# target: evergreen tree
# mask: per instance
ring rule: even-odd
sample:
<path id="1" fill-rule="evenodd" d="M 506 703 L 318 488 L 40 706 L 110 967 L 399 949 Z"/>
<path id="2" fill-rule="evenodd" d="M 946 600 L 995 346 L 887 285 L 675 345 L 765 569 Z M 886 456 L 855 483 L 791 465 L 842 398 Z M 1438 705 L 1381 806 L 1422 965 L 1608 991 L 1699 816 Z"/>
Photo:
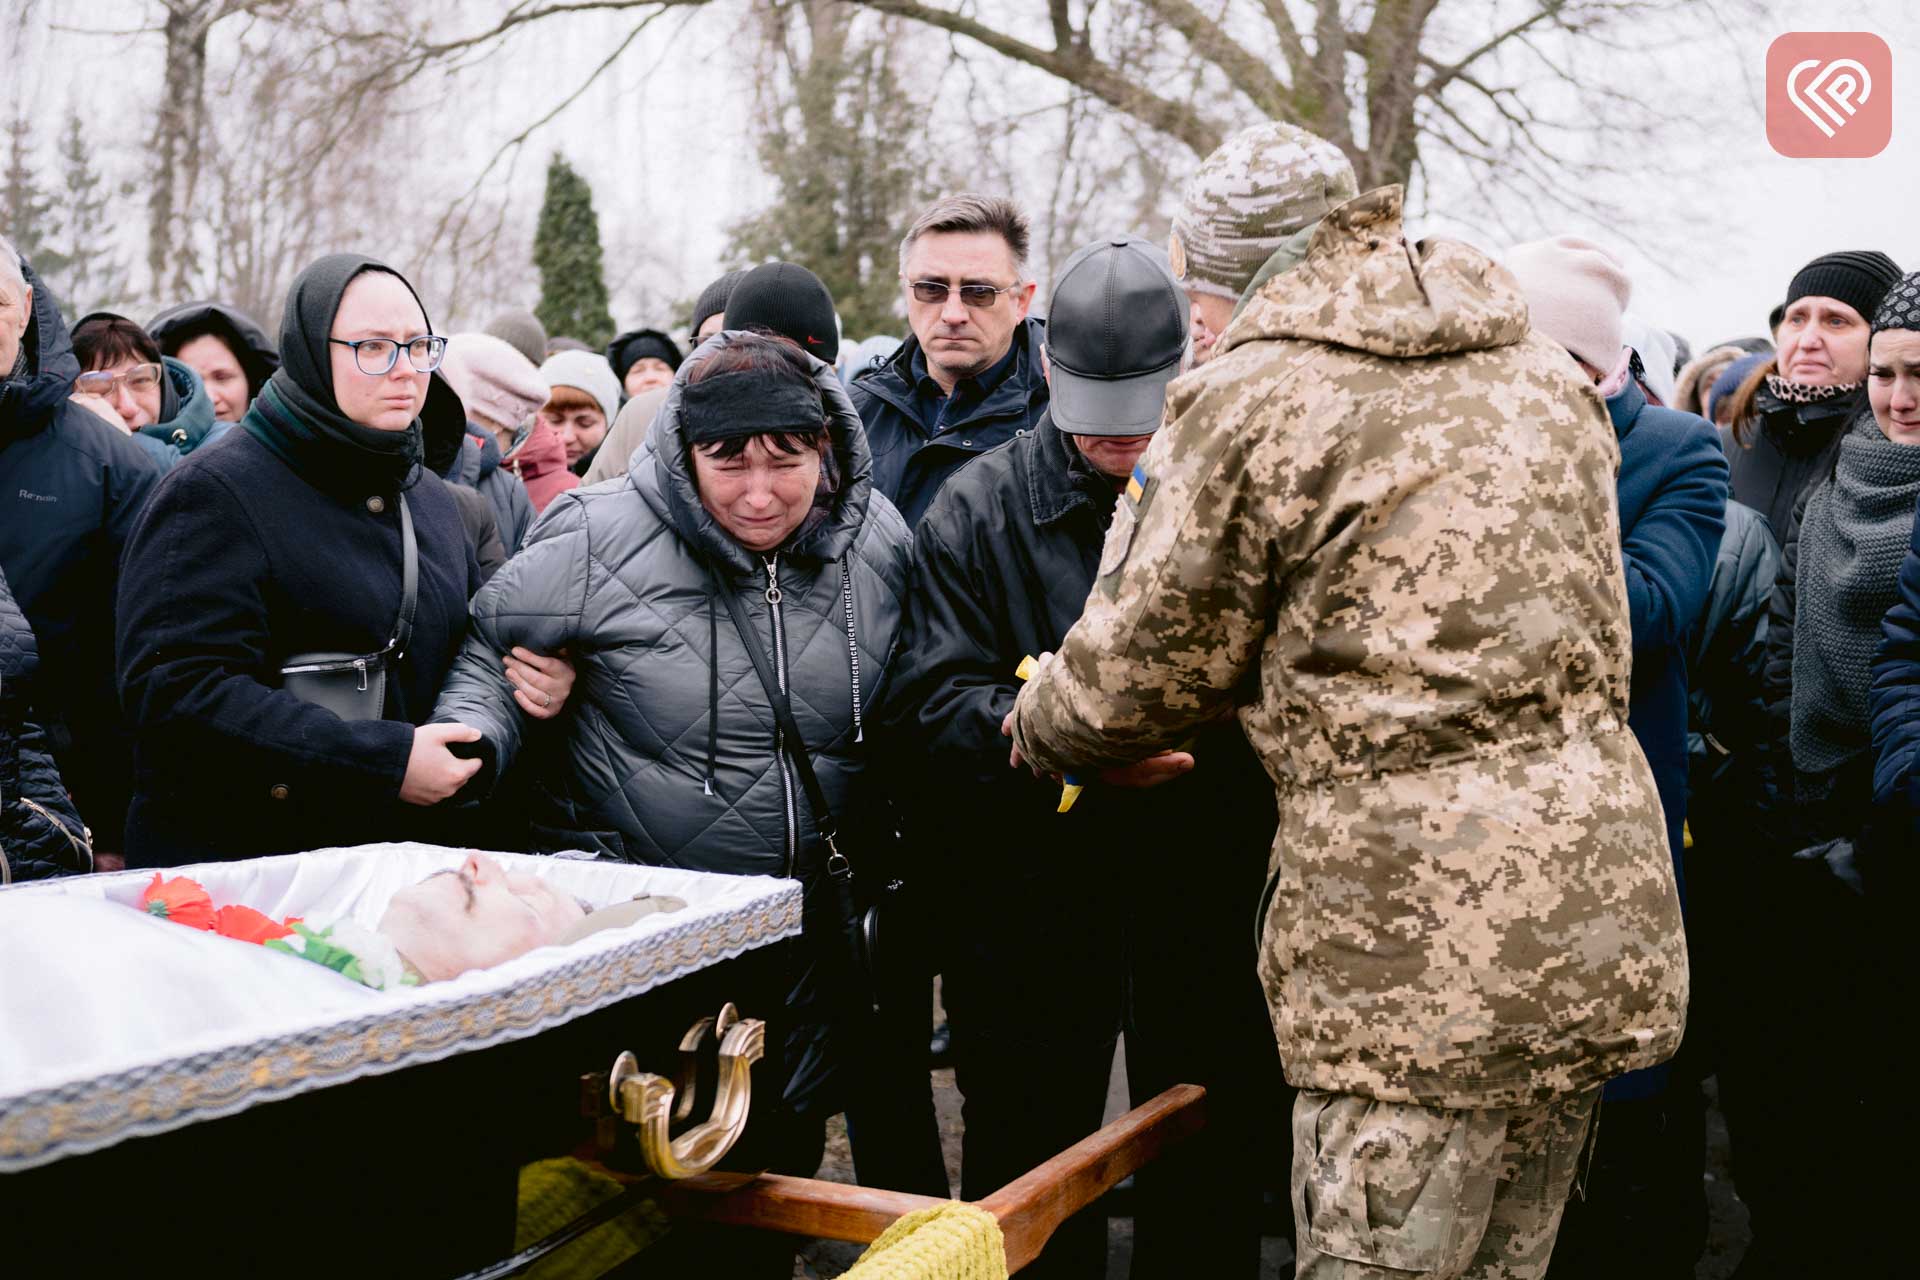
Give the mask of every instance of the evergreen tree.
<path id="1" fill-rule="evenodd" d="M 56 278 L 67 268 L 68 260 L 54 250 L 54 203 L 35 168 L 30 124 L 24 112 L 17 107 L 7 127 L 7 148 L 4 181 L 0 181 L 0 232 L 4 233 L 39 275 L 48 280 Z"/>
<path id="2" fill-rule="evenodd" d="M 534 312 L 550 335 L 576 338 L 595 348 L 603 347 L 614 335 L 598 225 L 590 188 L 563 157 L 555 155 L 549 165 L 544 200 L 535 232 L 533 258 L 541 279 L 541 296 Z"/>
<path id="3" fill-rule="evenodd" d="M 800 263 L 819 275 L 834 298 L 848 340 L 900 330 L 897 246 L 927 194 L 923 108 L 900 86 L 885 31 L 862 38 L 853 35 L 851 16 L 838 4 L 817 2 L 797 7 L 807 40 L 804 57 L 795 50 L 796 33 L 783 23 L 770 33 L 788 70 L 783 95 L 766 106 L 759 147 L 761 164 L 778 185 L 773 205 L 731 228 L 732 256 L 750 262 L 778 259 Z"/>
<path id="4" fill-rule="evenodd" d="M 124 259 L 115 245 L 111 215 L 115 194 L 107 181 L 94 167 L 80 115 L 70 111 L 60 139 L 61 174 L 64 186 L 59 255 L 65 259 L 64 297 L 79 315 L 124 298 L 130 281 Z"/>

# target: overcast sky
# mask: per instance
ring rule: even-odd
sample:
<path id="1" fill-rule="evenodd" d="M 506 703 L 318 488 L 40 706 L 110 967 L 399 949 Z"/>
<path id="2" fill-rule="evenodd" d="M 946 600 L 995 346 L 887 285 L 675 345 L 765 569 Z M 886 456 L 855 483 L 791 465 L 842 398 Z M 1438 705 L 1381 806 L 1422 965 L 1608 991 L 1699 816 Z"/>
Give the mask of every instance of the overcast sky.
<path id="1" fill-rule="evenodd" d="M 1625 230 L 1569 216 L 1538 233 L 1568 232 L 1617 246 L 1635 278 L 1634 309 L 1696 345 L 1758 331 L 1795 270 L 1809 258 L 1835 248 L 1880 248 L 1905 266 L 1920 266 L 1920 226 L 1914 204 L 1920 189 L 1920 113 L 1906 104 L 1920 77 L 1920 7 L 1909 0 L 1846 0 L 1815 6 L 1782 2 L 1760 18 L 1646 64 L 1629 59 L 1612 78 L 1647 101 L 1674 104 L 1675 124 L 1659 152 L 1647 154 L 1632 200 L 1650 216 Z M 602 82 L 538 135 L 522 157 L 513 182 L 525 186 L 528 233 L 549 153 L 564 150 L 592 181 L 602 216 L 617 319 L 695 293 L 718 266 L 728 224 L 759 207 L 770 195 L 752 149 L 752 81 L 743 64 L 749 0 L 725 0 L 714 8 L 659 20 Z M 1822 161 L 1782 158 L 1765 141 L 1761 91 L 1767 46 L 1781 33 L 1807 27 L 1874 30 L 1893 50 L 1894 84 L 1874 86 L 1894 99 L 1892 144 L 1873 159 Z M 585 14 L 552 25 L 552 34 L 520 42 L 462 80 L 459 94 L 444 103 L 447 136 L 432 147 L 436 164 L 476 169 L 504 139 L 559 101 L 627 28 L 624 15 Z M 137 114 L 160 74 L 157 36 L 126 40 L 45 31 L 5 57 L 0 94 L 48 108 L 48 141 L 73 94 L 84 89 L 87 115 L 116 141 L 121 164 L 135 166 L 146 131 Z M 64 21 L 135 27 L 158 9 L 139 0 L 106 0 L 94 6 L 51 5 Z M 1436 206 L 1413 231 L 1463 232 Z M 10 39 L 25 0 L 0 0 Z M 1009 87 L 1025 73 L 1007 70 Z"/>

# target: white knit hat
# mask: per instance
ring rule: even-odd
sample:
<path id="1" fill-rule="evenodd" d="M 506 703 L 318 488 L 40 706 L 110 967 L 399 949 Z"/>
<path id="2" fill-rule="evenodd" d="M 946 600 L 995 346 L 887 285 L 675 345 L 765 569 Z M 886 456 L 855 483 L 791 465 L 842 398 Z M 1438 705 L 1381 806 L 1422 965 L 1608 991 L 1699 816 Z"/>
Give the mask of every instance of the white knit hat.
<path id="1" fill-rule="evenodd" d="M 550 389 L 532 362 L 508 342 L 485 333 L 469 332 L 450 336 L 440 370 L 462 402 L 467 416 L 497 429 L 515 429 L 549 400 Z"/>
<path id="2" fill-rule="evenodd" d="M 1610 251 L 1588 240 L 1568 235 L 1517 245 L 1507 252 L 1503 262 L 1518 280 L 1530 311 L 1533 329 L 1562 346 L 1575 357 L 1604 372 L 1613 370 L 1621 358 L 1624 317 L 1632 287 L 1623 267 Z"/>
<path id="3" fill-rule="evenodd" d="M 586 393 L 598 402 L 609 426 L 613 423 L 620 407 L 622 387 L 611 366 L 603 355 L 589 351 L 563 350 L 552 355 L 540 366 L 539 373 L 551 387 L 573 387 Z"/>

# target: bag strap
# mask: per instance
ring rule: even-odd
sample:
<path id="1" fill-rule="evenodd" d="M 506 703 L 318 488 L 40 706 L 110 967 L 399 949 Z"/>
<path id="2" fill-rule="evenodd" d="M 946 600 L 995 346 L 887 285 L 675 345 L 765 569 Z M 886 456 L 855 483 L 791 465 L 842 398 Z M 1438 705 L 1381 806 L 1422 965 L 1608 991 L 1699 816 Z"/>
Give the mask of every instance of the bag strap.
<path id="1" fill-rule="evenodd" d="M 815 773 L 802 736 L 792 713 L 790 702 L 754 629 L 737 592 L 731 589 L 717 569 L 709 563 L 708 568 L 713 587 L 724 599 L 737 631 L 773 708 L 784 748 L 800 778 L 814 816 L 817 830 L 828 849 L 827 872 L 834 879 L 852 880 L 851 862 L 837 849 L 837 822 Z"/>
<path id="2" fill-rule="evenodd" d="M 418 549 L 413 522 L 405 494 L 401 493 L 398 499 L 403 555 L 403 594 L 400 611 L 389 647 L 392 662 L 398 662 L 403 658 L 412 634 L 417 601 L 418 575 Z"/>

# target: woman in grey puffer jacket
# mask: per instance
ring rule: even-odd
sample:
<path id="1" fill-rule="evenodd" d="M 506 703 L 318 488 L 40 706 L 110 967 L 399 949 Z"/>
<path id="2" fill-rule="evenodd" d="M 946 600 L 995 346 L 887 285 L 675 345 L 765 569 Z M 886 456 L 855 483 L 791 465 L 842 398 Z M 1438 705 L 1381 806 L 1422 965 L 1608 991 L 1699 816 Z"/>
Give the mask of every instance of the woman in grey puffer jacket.
<path id="1" fill-rule="evenodd" d="M 511 768 L 520 754 L 526 725 L 503 676 L 502 655 L 513 647 L 570 651 L 581 674 L 554 748 L 530 760 L 535 846 L 715 872 L 799 878 L 807 894 L 806 925 L 787 1002 L 786 1107 L 813 1131 L 856 1092 L 840 1077 L 859 1065 L 837 1040 L 852 1016 L 839 963 L 847 921 L 825 877 L 826 853 L 799 776 L 777 744 L 774 710 L 720 590 L 734 594 L 783 682 L 821 788 L 844 829 L 873 820 L 884 808 L 863 726 L 885 710 L 904 593 L 911 538 L 898 512 L 870 484 L 870 457 L 859 419 L 833 370 L 783 338 L 728 331 L 708 341 L 683 366 L 628 475 L 557 497 L 517 554 L 474 599 L 468 640 L 442 691 L 435 718 L 479 728 L 487 780 Z M 868 1160 L 862 1179 L 889 1185 L 925 1181 L 892 1160 Z M 930 1160 L 908 1159 L 912 1170 L 940 1169 L 930 1104 L 924 1117 Z M 896 1122 L 868 1129 L 879 1142 L 900 1143 Z M 946 1195 L 943 1171 L 938 1186 L 900 1186 Z M 791 1164 L 807 1165 L 804 1137 Z"/>

